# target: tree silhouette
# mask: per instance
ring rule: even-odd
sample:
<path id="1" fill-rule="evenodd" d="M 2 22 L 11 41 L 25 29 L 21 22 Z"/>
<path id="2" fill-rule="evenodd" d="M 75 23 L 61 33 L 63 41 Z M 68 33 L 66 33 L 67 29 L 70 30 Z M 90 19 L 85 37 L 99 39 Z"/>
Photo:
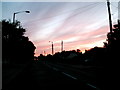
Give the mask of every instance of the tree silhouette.
<path id="1" fill-rule="evenodd" d="M 3 20 L 2 23 L 2 41 L 3 51 L 2 49 L 3 53 L 3 64 L 4 62 L 11 63 L 24 63 L 33 59 L 34 55 L 35 46 L 34 45 L 30 40 L 29 42 L 29 38 L 24 36 L 23 36 L 26 31 L 22 26 L 21 26 L 19 21 L 16 21 L 14 24 L 9 21 Z"/>
<path id="2" fill-rule="evenodd" d="M 119 54 L 118 56 L 118 52 L 120 51 L 120 24 L 118 19 L 118 24 L 115 24 L 113 29 L 111 33 L 110 31 L 107 35 L 107 39 L 108 43 L 105 44 L 107 45 L 105 45 L 107 49 L 107 53 L 111 56 L 110 57 L 114 58 L 112 57 L 117 58 L 118 58 Z"/>

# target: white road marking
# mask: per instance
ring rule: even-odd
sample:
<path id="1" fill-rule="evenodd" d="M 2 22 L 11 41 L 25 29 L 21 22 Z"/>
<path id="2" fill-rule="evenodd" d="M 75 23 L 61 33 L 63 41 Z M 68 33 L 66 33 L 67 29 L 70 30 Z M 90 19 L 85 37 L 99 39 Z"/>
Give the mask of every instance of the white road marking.
<path id="1" fill-rule="evenodd" d="M 86 84 L 91 87 L 97 89 L 95 90 L 100 90 L 100 89 L 88 83 Z"/>
<path id="2" fill-rule="evenodd" d="M 70 75 L 64 72 L 62 72 L 63 74 L 73 79 L 77 80 L 77 78 Z M 97 89 L 95 90 L 100 90 L 100 89 L 88 83 L 86 84 L 91 87 Z"/>
<path id="3" fill-rule="evenodd" d="M 67 76 L 75 80 L 77 80 L 77 78 L 71 75 L 64 72 L 60 72 Z M 95 90 L 100 90 L 100 89 L 88 83 L 86 84 L 91 87 L 97 89 Z M 52 67 L 51 66 L 47 64 L 48 67 L 51 68 L 56 71 L 59 71 L 59 69 Z"/>
<path id="4" fill-rule="evenodd" d="M 62 72 L 63 74 L 73 79 L 77 80 L 77 78 L 70 75 L 64 72 Z"/>
<path id="5" fill-rule="evenodd" d="M 58 71 L 60 71 L 56 68 L 53 68 L 53 70 Z"/>

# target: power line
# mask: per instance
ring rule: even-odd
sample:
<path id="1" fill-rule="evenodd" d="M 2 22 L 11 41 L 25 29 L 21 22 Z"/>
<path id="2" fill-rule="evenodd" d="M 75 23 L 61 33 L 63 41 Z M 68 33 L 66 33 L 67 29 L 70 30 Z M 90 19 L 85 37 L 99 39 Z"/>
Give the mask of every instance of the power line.
<path id="1" fill-rule="evenodd" d="M 57 15 L 46 17 L 34 20 L 30 21 L 33 23 L 38 22 L 42 20 L 44 20 L 55 17 L 68 13 L 74 11 L 76 11 L 83 8 L 83 9 L 87 8 L 90 9 L 88 7 L 98 3 L 97 1 L 97 3 L 93 3 L 83 7 L 78 8 L 73 10 L 67 11 Z"/>
<path id="2" fill-rule="evenodd" d="M 71 16 L 70 17 L 70 18 L 78 15 L 82 13 L 84 13 L 88 11 L 89 10 L 90 10 L 96 6 L 94 6 L 90 8 L 87 8 L 84 10 L 75 14 Z M 97 3 L 96 5 L 98 5 Z"/>
<path id="3" fill-rule="evenodd" d="M 71 17 L 74 17 L 80 14 L 82 14 L 90 10 L 96 6 L 101 4 L 99 3 L 95 3 L 93 4 L 89 4 L 89 6 L 85 7 L 87 6 L 83 6 L 86 8 L 81 7 L 84 8 L 80 11 L 79 11 L 76 13 L 68 17 L 70 18 L 68 18 L 69 20 L 73 18 Z M 62 21 L 65 21 L 67 19 L 63 19 L 59 21 L 49 25 L 48 24 L 46 28 L 48 28 L 50 26 Z M 81 8 L 78 8 L 74 10 L 74 12 L 79 9 Z M 93 5 L 95 6 L 89 7 L 92 5 Z M 55 15 L 54 17 L 56 17 Z M 95 4 L 96 5 L 94 5 L 94 4 Z M 60 16 L 60 15 L 59 14 L 59 16 Z M 49 16 L 49 18 L 50 18 L 50 17 Z M 53 18 L 53 17 L 52 16 L 52 18 Z M 36 20 L 36 22 L 37 22 L 37 21 Z M 35 23 L 35 22 L 34 21 L 34 23 Z"/>

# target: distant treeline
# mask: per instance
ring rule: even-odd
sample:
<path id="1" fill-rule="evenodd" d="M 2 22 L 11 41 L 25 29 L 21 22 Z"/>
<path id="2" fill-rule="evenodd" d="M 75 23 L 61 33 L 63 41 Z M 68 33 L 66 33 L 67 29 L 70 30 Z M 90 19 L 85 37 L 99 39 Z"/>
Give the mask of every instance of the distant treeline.
<path id="1" fill-rule="evenodd" d="M 107 37 L 106 42 L 102 42 L 104 43 L 104 46 L 102 47 L 95 47 L 88 50 L 85 50 L 85 53 L 82 53 L 81 50 L 77 49 L 77 50 L 68 51 L 64 51 L 60 52 L 54 54 L 53 56 L 49 54 L 50 55 L 45 56 L 41 54 L 40 55 L 38 58 L 38 60 L 44 60 L 53 62 L 57 62 L 71 64 L 77 64 L 92 65 L 115 65 L 117 64 L 119 60 L 118 61 L 120 54 L 119 55 L 120 49 L 120 23 L 118 19 L 118 24 L 115 24 L 113 27 L 112 32 L 109 32 L 107 33 Z"/>

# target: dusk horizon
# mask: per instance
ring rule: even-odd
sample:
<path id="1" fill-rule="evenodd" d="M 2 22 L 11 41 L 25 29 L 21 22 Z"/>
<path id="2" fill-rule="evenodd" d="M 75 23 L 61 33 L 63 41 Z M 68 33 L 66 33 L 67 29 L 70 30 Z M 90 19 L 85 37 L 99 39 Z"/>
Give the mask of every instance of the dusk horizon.
<path id="1" fill-rule="evenodd" d="M 3 2 L 2 4 L 3 14 L 2 18 L 8 20 L 9 18 L 12 22 L 13 14 L 13 13 L 21 11 L 29 10 L 31 12 L 28 14 L 24 13 L 16 14 L 16 15 L 15 19 L 21 22 L 22 25 L 26 30 L 25 36 L 29 37 L 29 40 L 33 42 L 36 47 L 35 56 L 39 56 L 40 54 L 44 54 L 44 50 L 47 54 L 51 54 L 51 43 L 48 42 L 51 41 L 54 43 L 54 53 L 57 52 L 61 52 L 61 41 L 65 42 L 64 43 L 64 50 L 66 51 L 80 49 L 83 53 L 86 49 L 87 50 L 96 46 L 101 47 L 103 47 L 104 43 L 102 43 L 106 41 L 107 36 L 106 36 L 109 31 L 109 24 L 107 7 L 106 2 Z M 111 5 L 112 14 L 113 20 L 113 24 L 117 24 L 118 15 L 118 11 L 116 7 L 113 6 L 117 6 L 117 2 L 112 2 Z"/>
<path id="2" fill-rule="evenodd" d="M 42 2 L 44 0 L 38 0 L 31 2 L 34 0 L 25 0 L 26 2 L 18 0 L 18 2 L 13 2 L 14 0 L 4 0 L 4 2 L 0 2 L 1 10 L 2 14 L 0 17 L 1 37 L 1 49 L 2 53 L 1 57 L 2 81 L 1 90 L 63 90 L 70 90 L 68 89 L 77 90 L 117 90 L 119 86 L 117 82 L 118 82 L 119 75 L 118 72 L 120 67 L 119 63 L 120 41 L 120 19 L 119 17 L 120 1 L 116 0 L 115 2 L 111 2 L 114 0 L 90 0 L 88 3 L 88 0 L 83 1 L 79 2 L 73 2 L 73 0 L 69 2 L 62 0 L 58 2 L 59 0 L 55 0 L 56 2 L 52 2 L 53 0 L 46 0 Z M 7 3 L 6 1 L 11 1 Z M 48 3 L 47 1 L 52 1 Z"/>

